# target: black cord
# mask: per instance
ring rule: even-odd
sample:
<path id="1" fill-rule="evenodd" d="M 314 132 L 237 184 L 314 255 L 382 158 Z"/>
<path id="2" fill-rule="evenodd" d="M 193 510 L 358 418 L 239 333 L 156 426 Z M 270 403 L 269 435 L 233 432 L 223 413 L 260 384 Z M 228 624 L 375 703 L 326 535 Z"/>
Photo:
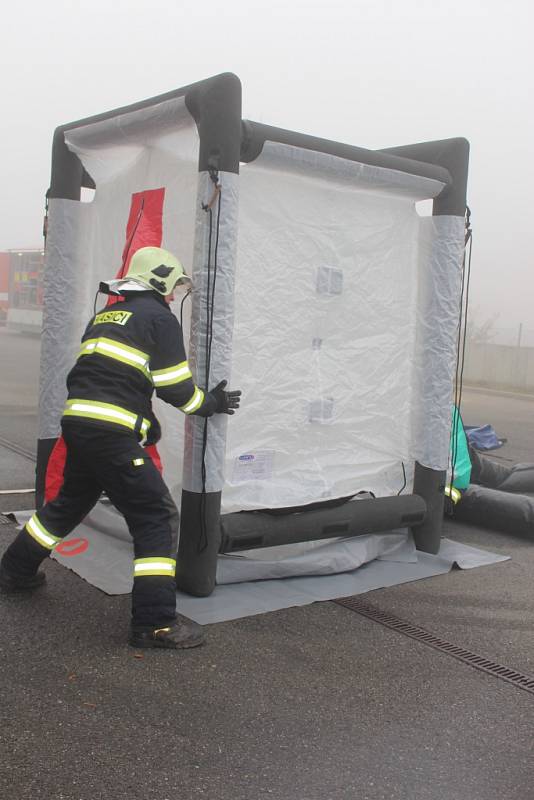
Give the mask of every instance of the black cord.
<path id="1" fill-rule="evenodd" d="M 209 341 L 208 364 L 208 377 L 211 366 L 211 359 L 213 336 L 213 321 L 215 301 L 215 292 L 217 276 L 218 258 L 219 235 L 220 231 L 221 200 L 222 194 L 219 187 L 216 226 L 216 233 L 214 255 L 214 265 L 213 282 L 211 300 L 211 318 L 209 324 L 210 332 Z"/>
<path id="2" fill-rule="evenodd" d="M 213 225 L 213 216 L 212 209 L 208 207 L 206 210 L 209 215 L 208 255 L 207 274 L 206 299 L 206 319 L 205 342 L 205 371 L 204 384 L 207 391 L 209 387 L 210 357 L 211 355 L 210 348 L 210 331 L 211 315 L 210 311 L 211 295 L 211 267 L 212 247 Z"/>
<path id="3" fill-rule="evenodd" d="M 405 467 L 404 462 L 401 462 L 403 474 L 404 483 L 400 490 L 398 491 L 397 495 L 400 495 L 406 487 L 407 483 L 407 480 Z"/>
<path id="4" fill-rule="evenodd" d="M 199 552 L 203 552 L 206 548 L 208 544 L 208 540 L 206 520 L 206 489 L 207 473 L 205 460 L 207 448 L 208 424 L 208 420 L 205 416 L 203 420 L 202 443 L 201 468 L 201 479 L 202 483 L 200 503 L 200 525 Z M 204 210 L 209 214 L 208 254 L 206 298 L 206 330 L 205 353 L 205 370 L 204 383 L 205 391 L 209 391 L 209 360 L 208 356 L 209 348 L 209 334 L 210 312 L 209 306 L 211 294 L 210 290 L 211 276 L 211 259 L 213 224 L 213 217 L 211 208 L 208 206 L 203 206 Z"/>
<path id="5" fill-rule="evenodd" d="M 467 279 L 465 297 L 464 329 L 464 333 L 462 349 L 462 363 L 460 377 L 459 402 L 459 412 L 461 407 L 463 388 L 463 376 L 464 370 L 467 335 L 466 336 L 468 321 L 469 298 L 471 271 L 472 245 L 472 235 L 470 230 L 467 240 L 469 247 L 469 252 L 467 274 Z"/>
<path id="6" fill-rule="evenodd" d="M 191 294 L 192 289 L 188 289 L 188 290 L 183 297 L 181 301 L 180 308 L 180 327 L 183 331 L 183 310 L 184 304 L 186 300 Z"/>
<path id="7" fill-rule="evenodd" d="M 472 244 L 472 230 L 470 224 L 470 208 L 466 207 L 466 228 L 462 269 L 462 278 L 460 310 L 455 381 L 454 414 L 451 434 L 452 438 L 451 449 L 451 476 L 450 485 L 453 486 L 458 448 L 458 435 L 461 417 L 461 407 L 463 388 L 463 379 L 467 334 L 467 327 L 471 270 Z M 466 259 L 467 247 L 469 247 L 469 256 L 467 260 L 467 272 L 466 268 Z"/>
<path id="8" fill-rule="evenodd" d="M 216 172 L 209 174 L 217 190 L 217 211 L 215 237 L 215 244 L 213 248 L 213 215 L 212 208 L 206 204 L 202 206 L 209 216 L 208 253 L 206 299 L 206 329 L 205 352 L 206 357 L 205 368 L 205 389 L 209 392 L 209 388 L 213 334 L 213 326 L 216 282 L 218 265 L 218 250 L 219 240 L 222 192 L 218 184 Z M 200 525 L 199 552 L 204 551 L 208 544 L 206 517 L 206 483 L 207 479 L 206 458 L 208 435 L 208 418 L 206 417 L 203 422 L 201 471 L 202 486 L 200 504 Z M 212 249 L 214 254 L 213 273 L 213 283 L 211 269 Z"/>

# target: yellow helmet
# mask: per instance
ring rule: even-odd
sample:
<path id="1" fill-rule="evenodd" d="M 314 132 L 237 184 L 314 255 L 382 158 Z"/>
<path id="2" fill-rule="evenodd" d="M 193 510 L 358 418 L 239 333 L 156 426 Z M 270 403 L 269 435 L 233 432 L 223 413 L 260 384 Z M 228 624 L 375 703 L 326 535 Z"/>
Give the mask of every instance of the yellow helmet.
<path id="1" fill-rule="evenodd" d="M 122 280 L 132 279 L 145 285 L 148 289 L 152 289 L 164 296 L 171 294 L 177 284 L 192 282 L 186 274 L 180 261 L 169 251 L 155 247 L 143 247 L 135 252 L 130 262 L 128 270 Z"/>

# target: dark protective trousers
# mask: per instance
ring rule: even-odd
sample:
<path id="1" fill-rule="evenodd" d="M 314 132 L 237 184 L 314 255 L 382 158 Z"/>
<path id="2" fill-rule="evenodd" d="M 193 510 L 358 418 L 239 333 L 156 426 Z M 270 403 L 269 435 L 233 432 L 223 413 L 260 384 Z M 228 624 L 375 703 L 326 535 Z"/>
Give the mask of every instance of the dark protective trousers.
<path id="1" fill-rule="evenodd" d="M 132 595 L 132 624 L 136 627 L 148 626 L 165 627 L 176 618 L 176 591 L 173 566 L 176 555 L 179 525 L 178 511 L 160 474 L 133 434 L 109 431 L 90 424 L 68 422 L 62 426 L 67 452 L 63 485 L 57 497 L 38 511 L 3 555 L 3 564 L 10 573 L 23 576 L 34 575 L 41 561 L 52 553 L 55 539 L 60 540 L 67 535 L 82 521 L 104 492 L 125 518 L 134 543 L 135 568 Z M 30 525 L 35 535 L 27 532 Z M 165 574 L 153 574 L 163 570 Z"/>

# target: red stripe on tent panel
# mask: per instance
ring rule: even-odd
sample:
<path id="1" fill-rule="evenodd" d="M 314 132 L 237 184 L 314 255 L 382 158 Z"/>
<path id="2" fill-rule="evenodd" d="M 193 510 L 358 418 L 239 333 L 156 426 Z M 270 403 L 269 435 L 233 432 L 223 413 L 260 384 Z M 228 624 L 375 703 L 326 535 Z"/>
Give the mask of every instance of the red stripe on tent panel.
<path id="1" fill-rule="evenodd" d="M 117 273 L 116 278 L 122 278 L 126 274 L 132 257 L 138 249 L 149 246 L 157 247 L 161 245 L 163 233 L 163 209 L 165 193 L 165 187 L 143 191 L 132 194 L 130 209 L 126 230 L 126 239 L 123 251 L 121 266 Z M 108 307 L 121 299 L 120 298 L 110 296 L 107 303 Z"/>
<path id="2" fill-rule="evenodd" d="M 163 209 L 165 188 L 147 190 L 133 194 L 130 209 L 126 232 L 126 242 L 123 252 L 121 269 L 117 277 L 123 277 L 127 270 L 133 254 L 140 248 L 148 246 L 159 247 L 162 241 Z"/>

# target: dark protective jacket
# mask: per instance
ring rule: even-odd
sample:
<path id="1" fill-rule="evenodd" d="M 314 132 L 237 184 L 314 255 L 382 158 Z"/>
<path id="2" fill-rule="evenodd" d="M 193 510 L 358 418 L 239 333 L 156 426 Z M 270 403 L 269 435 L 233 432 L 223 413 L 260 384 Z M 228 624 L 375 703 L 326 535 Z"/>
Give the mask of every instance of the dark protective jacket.
<path id="1" fill-rule="evenodd" d="M 64 422 L 71 420 L 121 430 L 134 431 L 141 442 L 152 439 L 150 431 L 157 423 L 151 409 L 151 400 L 154 390 L 159 398 L 188 414 L 208 416 L 214 413 L 217 404 L 215 398 L 195 384 L 186 358 L 181 327 L 164 298 L 152 291 L 127 293 L 125 300 L 97 313 L 90 321 L 82 338 L 82 345 L 75 365 L 67 377 L 68 398 L 63 417 Z"/>

